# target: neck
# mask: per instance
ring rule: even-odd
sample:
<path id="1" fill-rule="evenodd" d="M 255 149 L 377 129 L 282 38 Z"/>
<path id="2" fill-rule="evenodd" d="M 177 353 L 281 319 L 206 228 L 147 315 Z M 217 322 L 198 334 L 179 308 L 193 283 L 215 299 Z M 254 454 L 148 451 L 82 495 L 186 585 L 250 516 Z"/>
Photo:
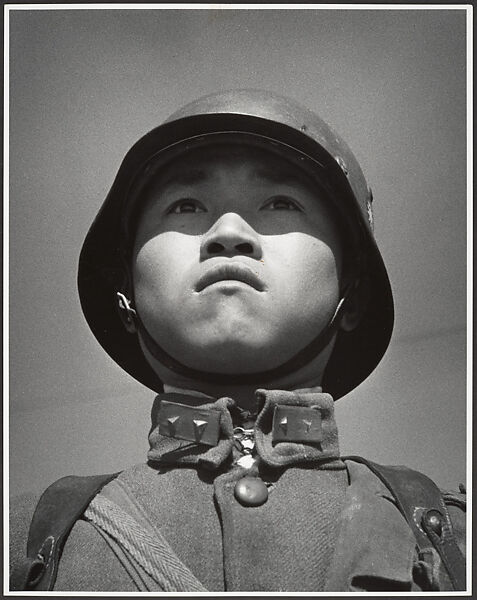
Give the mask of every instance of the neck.
<path id="1" fill-rule="evenodd" d="M 298 372 L 286 377 L 272 381 L 265 385 L 258 382 L 253 385 L 227 385 L 189 379 L 166 369 L 157 363 L 155 369 L 161 379 L 166 385 L 183 390 L 193 390 L 215 398 L 226 397 L 232 397 L 241 408 L 253 411 L 256 405 L 255 391 L 260 388 L 288 390 L 315 388 L 320 386 L 324 367 L 318 364 L 320 357 L 319 357 Z"/>
<path id="2" fill-rule="evenodd" d="M 320 387 L 325 369 L 334 347 L 335 337 L 326 346 L 319 354 L 300 369 L 283 377 L 279 377 L 271 381 L 263 382 L 258 380 L 252 384 L 240 385 L 233 383 L 219 383 L 203 380 L 193 379 L 168 369 L 151 354 L 141 338 L 140 341 L 142 350 L 147 360 L 164 384 L 182 389 L 198 391 L 215 398 L 224 397 L 232 397 L 241 408 L 248 410 L 253 410 L 255 406 L 255 391 L 260 388 L 271 389 L 292 390 Z"/>

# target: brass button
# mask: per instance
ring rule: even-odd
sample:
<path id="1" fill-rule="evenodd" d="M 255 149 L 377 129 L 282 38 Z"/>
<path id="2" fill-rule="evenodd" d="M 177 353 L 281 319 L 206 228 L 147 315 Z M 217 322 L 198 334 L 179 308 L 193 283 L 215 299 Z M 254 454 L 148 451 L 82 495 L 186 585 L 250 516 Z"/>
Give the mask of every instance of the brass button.
<path id="1" fill-rule="evenodd" d="M 260 479 L 256 477 L 244 477 L 236 483 L 234 490 L 234 494 L 239 503 L 245 506 L 259 506 L 265 503 L 268 498 L 268 489 L 265 483 Z"/>
<path id="2" fill-rule="evenodd" d="M 429 510 L 423 515 L 422 520 L 423 525 L 426 530 L 429 529 L 439 536 L 441 535 L 442 531 L 443 519 L 441 514 L 438 510 L 433 509 Z"/>

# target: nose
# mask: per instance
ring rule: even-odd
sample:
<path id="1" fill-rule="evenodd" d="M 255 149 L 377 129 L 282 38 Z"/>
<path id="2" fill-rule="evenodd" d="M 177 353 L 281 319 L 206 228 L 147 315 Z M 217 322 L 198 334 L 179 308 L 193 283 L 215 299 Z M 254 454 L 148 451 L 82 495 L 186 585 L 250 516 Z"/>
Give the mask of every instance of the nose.
<path id="1" fill-rule="evenodd" d="M 262 256 L 262 248 L 259 235 L 241 216 L 236 213 L 225 213 L 217 220 L 203 237 L 200 250 L 201 261 L 214 256 L 229 256 L 244 255 L 259 260 Z"/>

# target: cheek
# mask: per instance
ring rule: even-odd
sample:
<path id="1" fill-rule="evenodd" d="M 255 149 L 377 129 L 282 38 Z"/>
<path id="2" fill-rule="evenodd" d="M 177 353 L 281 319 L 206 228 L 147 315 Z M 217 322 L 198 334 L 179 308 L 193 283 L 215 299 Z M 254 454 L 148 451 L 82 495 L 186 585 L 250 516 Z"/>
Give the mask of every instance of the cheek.
<path id="1" fill-rule="evenodd" d="M 273 242 L 273 248 L 270 248 L 270 255 L 275 257 L 273 261 L 276 265 L 276 269 L 284 283 L 289 282 L 290 292 L 312 292 L 318 297 L 326 292 L 331 292 L 339 286 L 338 262 L 333 249 L 325 242 L 313 236 L 299 232 L 295 232 L 282 236 L 277 236 Z"/>
<path id="2" fill-rule="evenodd" d="M 321 241 L 316 240 L 307 248 L 302 265 L 303 273 L 303 279 L 304 283 L 321 285 L 326 289 L 337 289 L 339 285 L 339 279 L 338 266 L 335 254 L 327 244 Z"/>
<path id="3" fill-rule="evenodd" d="M 198 256 L 198 244 L 192 237 L 176 232 L 164 232 L 144 242 L 140 247 L 136 248 L 133 272 L 135 295 L 139 293 L 147 294 L 148 290 L 158 292 L 163 296 L 172 292 L 184 278 L 187 271 L 194 260 L 194 256 Z"/>

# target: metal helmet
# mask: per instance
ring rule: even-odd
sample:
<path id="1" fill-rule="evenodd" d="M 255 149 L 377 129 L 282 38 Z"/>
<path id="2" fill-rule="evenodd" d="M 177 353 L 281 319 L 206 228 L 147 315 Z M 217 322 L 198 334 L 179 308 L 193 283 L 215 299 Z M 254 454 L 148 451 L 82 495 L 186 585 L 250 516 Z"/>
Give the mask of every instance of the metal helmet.
<path id="1" fill-rule="evenodd" d="M 316 114 L 288 99 L 266 91 L 254 90 L 232 90 L 206 96 L 183 107 L 162 124 L 142 137 L 125 156 L 109 193 L 86 237 L 79 260 L 78 285 L 82 308 L 89 326 L 102 346 L 117 363 L 135 378 L 155 391 L 162 391 L 162 383 L 145 358 L 136 335 L 129 333 L 124 326 L 118 305 L 117 292 L 123 290 L 128 275 L 125 263 L 125 249 L 128 245 L 128 219 L 142 183 L 168 161 L 188 150 L 218 140 L 241 138 L 285 155 L 311 173 L 326 189 L 354 241 L 352 246 L 360 268 L 355 283 L 363 289 L 367 298 L 366 307 L 357 327 L 350 332 L 336 328 L 337 318 L 304 349 L 284 365 L 265 373 L 241 375 L 230 374 L 198 373 L 166 354 L 142 327 L 141 331 L 148 347 L 161 362 L 170 368 L 206 379 L 233 383 L 263 381 L 298 368 L 313 359 L 336 332 L 336 342 L 325 370 L 322 383 L 323 389 L 337 399 L 352 390 L 372 372 L 381 359 L 389 343 L 393 326 L 394 314 L 391 288 L 384 264 L 373 235 L 372 196 L 358 162 L 344 141 Z"/>

